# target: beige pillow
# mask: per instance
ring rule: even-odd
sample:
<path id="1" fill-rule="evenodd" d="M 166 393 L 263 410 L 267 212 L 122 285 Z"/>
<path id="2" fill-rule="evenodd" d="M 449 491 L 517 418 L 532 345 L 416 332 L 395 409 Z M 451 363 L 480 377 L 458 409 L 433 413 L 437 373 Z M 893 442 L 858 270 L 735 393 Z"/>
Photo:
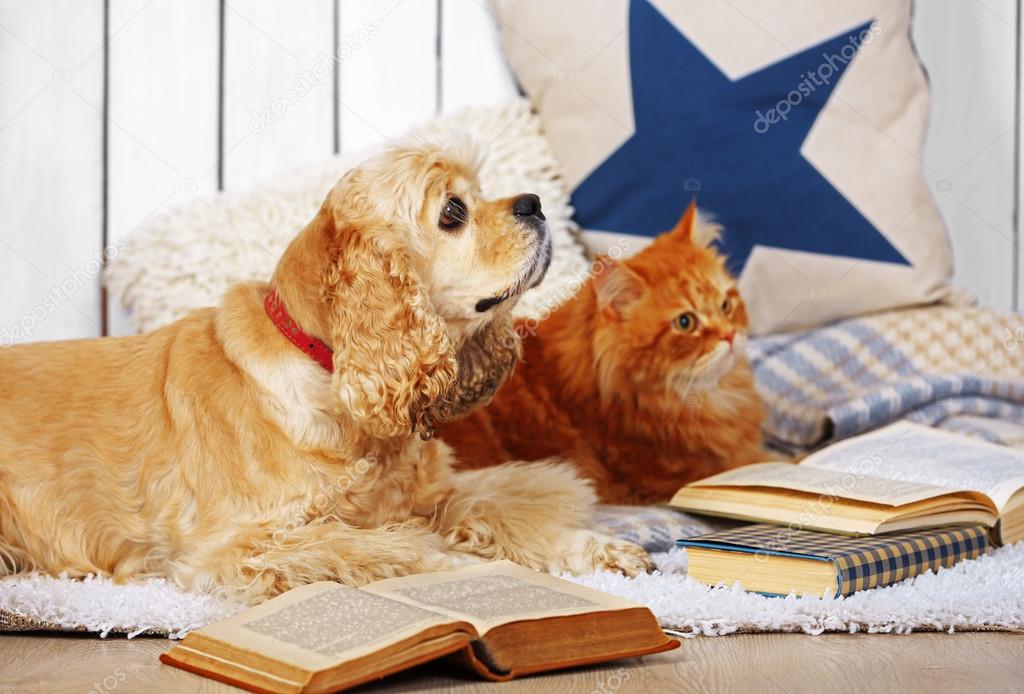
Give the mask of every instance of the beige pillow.
<path id="1" fill-rule="evenodd" d="M 951 254 L 944 226 L 920 170 L 929 103 L 926 80 L 910 40 L 911 4 L 902 0 L 743 0 L 692 2 L 681 0 L 606 0 L 584 5 L 570 0 L 496 0 L 507 56 L 523 88 L 533 97 L 573 195 L 572 202 L 589 246 L 600 251 L 613 242 L 637 251 L 650 237 L 671 227 L 691 199 L 726 228 L 720 244 L 740 278 L 755 333 L 776 332 L 884 309 L 936 301 L 950 293 Z"/>

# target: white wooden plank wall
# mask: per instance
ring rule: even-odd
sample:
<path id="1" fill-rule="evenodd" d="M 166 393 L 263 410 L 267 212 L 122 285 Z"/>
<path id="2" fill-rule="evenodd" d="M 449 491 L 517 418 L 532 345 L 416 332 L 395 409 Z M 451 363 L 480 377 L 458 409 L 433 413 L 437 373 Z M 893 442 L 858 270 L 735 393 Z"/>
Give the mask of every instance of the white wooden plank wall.
<path id="1" fill-rule="evenodd" d="M 108 161 L 107 176 L 108 202 L 107 244 L 114 254 L 140 225 L 166 208 L 185 203 L 191 196 L 206 196 L 218 190 L 219 12 L 218 3 L 169 0 L 110 0 Z M 117 302 L 110 302 L 107 325 L 109 334 L 126 334 L 132 330 Z"/>
<path id="2" fill-rule="evenodd" d="M 334 0 L 307 0 L 288 2 L 277 0 L 228 0 L 224 3 L 223 128 L 223 186 L 227 189 L 249 188 L 279 173 L 322 159 L 334 151 L 333 71 Z"/>
<path id="3" fill-rule="evenodd" d="M 1017 70 L 1017 0 L 986 0 L 982 2 L 955 0 L 919 0 L 914 7 L 914 40 L 931 82 L 932 108 L 922 167 L 947 225 L 954 251 L 955 284 L 976 294 L 982 303 L 1003 309 L 1015 308 L 1015 249 L 1019 243 L 1015 217 L 1016 200 L 1015 151 L 1018 94 L 1015 89 Z"/>
<path id="4" fill-rule="evenodd" d="M 516 95 L 515 82 L 498 49 L 498 22 L 483 0 L 0 0 L 0 343 L 126 333 L 128 322 L 116 306 L 105 307 L 97 271 L 104 247 L 113 255 L 142 223 L 165 208 L 222 189 L 244 189 L 313 161 L 401 136 L 411 126 L 438 113 L 449 113 L 465 106 L 498 103 Z M 914 38 L 933 85 L 933 115 L 922 164 L 949 227 L 957 262 L 956 284 L 977 294 L 984 303 L 1006 309 L 1024 305 L 1018 211 L 1024 188 L 1018 175 L 1020 99 L 1019 0 L 929 0 L 916 2 Z"/>
<path id="5" fill-rule="evenodd" d="M 440 0 L 442 36 L 440 58 L 440 72 L 442 84 L 440 109 L 447 114 L 468 106 L 500 103 L 514 97 L 517 93 L 516 83 L 498 47 L 500 24 L 485 0 Z"/>
<path id="6" fill-rule="evenodd" d="M 93 336 L 101 334 L 99 274 L 103 241 L 103 120 L 104 16 L 102 0 L 62 0 L 34 3 L 17 0 L 0 0 L 0 345 L 73 336 Z"/>
<path id="7" fill-rule="evenodd" d="M 363 2 L 341 2 L 338 44 L 339 84 L 338 110 L 340 139 L 345 150 L 352 151 L 383 141 L 401 137 L 411 124 L 428 119 L 438 111 L 437 28 L 438 3 L 390 0 L 371 0 Z"/>

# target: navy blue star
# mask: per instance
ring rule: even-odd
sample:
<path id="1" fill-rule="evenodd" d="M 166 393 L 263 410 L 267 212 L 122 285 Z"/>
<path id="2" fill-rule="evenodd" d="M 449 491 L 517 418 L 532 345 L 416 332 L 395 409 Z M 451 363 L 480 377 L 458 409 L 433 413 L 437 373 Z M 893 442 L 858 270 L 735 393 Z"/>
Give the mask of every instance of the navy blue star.
<path id="1" fill-rule="evenodd" d="M 869 22 L 738 80 L 730 80 L 646 0 L 631 0 L 629 12 L 630 54 L 635 133 L 579 185 L 572 195 L 577 220 L 583 228 L 653 236 L 673 227 L 683 209 L 696 194 L 700 208 L 710 211 L 726 230 L 719 244 L 733 272 L 740 273 L 755 245 L 902 264 L 910 264 L 869 221 L 804 158 L 799 149 L 849 62 L 843 58 L 859 46 L 858 38 Z M 757 123 L 758 114 L 765 115 L 812 73 L 818 83 L 778 123 Z"/>

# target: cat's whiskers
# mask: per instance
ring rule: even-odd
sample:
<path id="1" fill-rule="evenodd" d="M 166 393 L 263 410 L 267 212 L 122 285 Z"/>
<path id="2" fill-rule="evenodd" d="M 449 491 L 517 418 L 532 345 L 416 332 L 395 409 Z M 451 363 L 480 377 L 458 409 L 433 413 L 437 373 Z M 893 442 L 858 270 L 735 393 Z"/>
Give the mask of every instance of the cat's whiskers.
<path id="1" fill-rule="evenodd" d="M 695 394 L 704 394 L 716 388 L 719 382 L 737 363 L 739 349 L 725 346 L 725 343 L 720 343 L 715 349 L 703 355 L 689 368 L 676 370 L 669 377 L 669 386 L 683 399 Z"/>

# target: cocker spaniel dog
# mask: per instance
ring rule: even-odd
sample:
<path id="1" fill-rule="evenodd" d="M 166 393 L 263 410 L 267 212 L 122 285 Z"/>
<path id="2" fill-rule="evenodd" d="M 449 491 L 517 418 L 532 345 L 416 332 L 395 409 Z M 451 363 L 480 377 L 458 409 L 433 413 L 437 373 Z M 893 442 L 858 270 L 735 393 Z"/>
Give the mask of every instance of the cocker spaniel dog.
<path id="1" fill-rule="evenodd" d="M 508 314 L 520 293 L 541 281 L 551 257 L 550 236 L 536 195 L 485 201 L 479 194 L 473 162 L 426 144 L 389 150 L 341 178 L 312 222 L 289 245 L 269 282 L 233 286 L 219 307 L 199 310 L 160 330 L 142 336 L 22 345 L 0 350 L 0 574 L 34 570 L 131 578 L 163 575 L 186 589 L 220 589 L 251 603 L 309 581 L 332 580 L 357 585 L 386 577 L 440 569 L 473 559 L 506 558 L 539 570 L 584 572 L 606 567 L 632 574 L 648 566 L 642 549 L 588 530 L 595 494 L 570 466 L 551 463 L 513 464 L 470 472 L 454 472 L 452 451 L 432 435 L 432 423 L 456 417 L 489 399 L 517 360 L 519 345 Z"/>

